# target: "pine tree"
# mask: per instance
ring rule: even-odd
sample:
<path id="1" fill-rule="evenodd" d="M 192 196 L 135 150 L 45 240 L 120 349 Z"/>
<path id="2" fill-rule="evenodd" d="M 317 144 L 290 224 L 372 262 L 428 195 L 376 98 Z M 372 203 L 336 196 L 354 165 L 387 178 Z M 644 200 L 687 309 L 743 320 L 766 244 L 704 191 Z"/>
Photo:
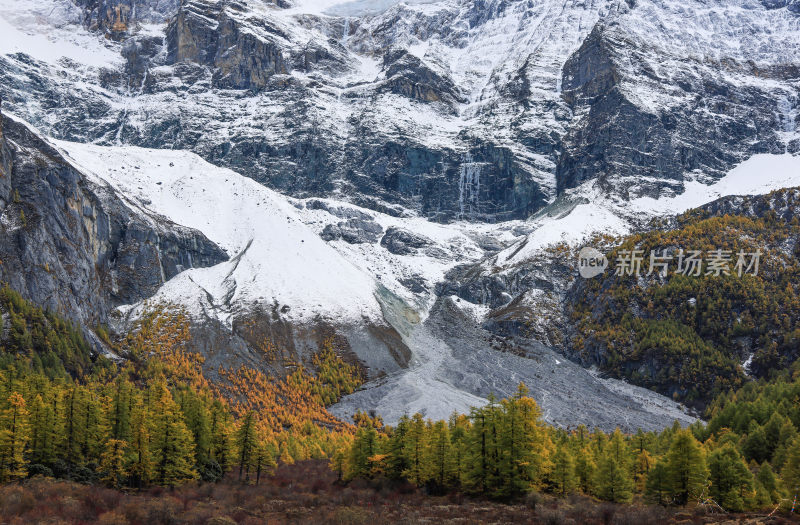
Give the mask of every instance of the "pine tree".
<path id="1" fill-rule="evenodd" d="M 16 392 L 12 392 L 8 399 L 8 406 L 0 416 L 0 481 L 6 481 L 25 477 L 27 464 L 24 457 L 25 448 L 30 438 L 29 415 L 24 398 Z"/>
<path id="2" fill-rule="evenodd" d="M 633 482 L 630 471 L 629 450 L 620 431 L 616 429 L 611 438 L 605 446 L 598 465 L 596 487 L 597 496 L 602 499 L 615 502 L 627 502 L 631 500 L 633 492 Z"/>
<path id="3" fill-rule="evenodd" d="M 781 474 L 785 486 L 789 493 L 790 497 L 800 494 L 800 436 L 791 442 L 789 446 L 786 461 Z"/>
<path id="4" fill-rule="evenodd" d="M 667 466 L 671 483 L 673 500 L 679 505 L 684 505 L 691 501 L 696 501 L 702 493 L 705 487 L 708 474 L 702 449 L 689 430 L 681 430 L 674 433 L 670 447 L 666 456 Z"/>
<path id="5" fill-rule="evenodd" d="M 581 491 L 586 494 L 590 494 L 594 492 L 594 483 L 596 476 L 596 471 L 597 467 L 591 450 L 588 446 L 584 446 L 576 455 L 575 464 L 575 470 L 578 486 Z"/>
<path id="6" fill-rule="evenodd" d="M 150 483 L 154 475 L 154 464 L 151 449 L 151 431 L 149 414 L 141 398 L 137 397 L 132 403 L 131 416 L 131 437 L 130 456 L 128 468 L 130 485 L 140 489 Z"/>
<path id="7" fill-rule="evenodd" d="M 659 460 L 653 466 L 648 473 L 646 478 L 645 493 L 645 499 L 651 503 L 665 506 L 672 502 L 672 483 L 666 462 Z"/>
<path id="8" fill-rule="evenodd" d="M 446 421 L 438 421 L 429 428 L 427 444 L 425 456 L 426 472 L 425 478 L 434 482 L 439 489 L 443 489 L 449 485 L 453 477 L 452 470 L 450 449 L 451 445 L 449 430 Z"/>
<path id="9" fill-rule="evenodd" d="M 243 470 L 245 474 L 245 480 L 249 482 L 249 475 L 250 469 L 254 464 L 257 446 L 256 426 L 255 419 L 253 412 L 249 412 L 243 417 L 235 436 L 235 444 L 237 452 L 239 471 L 239 479 L 241 482 Z"/>
<path id="10" fill-rule="evenodd" d="M 562 496 L 569 494 L 576 488 L 577 480 L 575 473 L 575 466 L 573 458 L 569 450 L 564 443 L 557 447 L 555 455 L 553 457 L 553 467 L 551 475 L 552 482 L 556 493 Z"/>
<path id="11" fill-rule="evenodd" d="M 125 440 L 111 439 L 106 444 L 105 449 L 100 459 L 100 469 L 103 474 L 102 481 L 112 487 L 117 488 L 121 487 L 124 483 L 126 469 L 125 452 L 128 444 Z"/>
<path id="12" fill-rule="evenodd" d="M 151 440 L 152 445 L 151 449 L 154 462 L 155 479 L 159 484 L 171 486 L 196 478 L 197 474 L 193 466 L 194 462 L 194 443 L 192 435 L 184 423 L 179 409 L 166 385 L 162 381 L 155 384 L 151 393 L 152 405 L 153 428 Z"/>
<path id="13" fill-rule="evenodd" d="M 709 476 L 711 483 L 709 490 L 711 498 L 725 509 L 738 512 L 745 509 L 745 501 L 753 487 L 752 475 L 739 452 L 729 443 L 709 454 L 708 462 Z"/>
<path id="14" fill-rule="evenodd" d="M 426 479 L 424 456 L 426 437 L 426 429 L 422 414 L 416 413 L 411 420 L 405 438 L 403 450 L 406 460 L 408 466 L 403 474 L 405 478 L 417 485 L 421 485 Z"/>

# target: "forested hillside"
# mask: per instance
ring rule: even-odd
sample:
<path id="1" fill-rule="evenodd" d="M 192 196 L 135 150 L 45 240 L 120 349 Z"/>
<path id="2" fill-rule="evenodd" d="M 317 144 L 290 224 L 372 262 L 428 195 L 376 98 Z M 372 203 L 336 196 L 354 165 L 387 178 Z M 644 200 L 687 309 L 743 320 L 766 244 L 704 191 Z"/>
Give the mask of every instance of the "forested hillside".
<path id="1" fill-rule="evenodd" d="M 269 378 L 252 369 L 219 370 L 225 380 L 213 385 L 202 374 L 202 357 L 184 350 L 190 333 L 184 313 L 168 306 L 153 307 L 123 340 L 106 340 L 124 358 L 121 362 L 93 354 L 75 326 L 26 302 L 9 288 L 0 289 L 0 309 L 3 318 L 0 378 L 0 482 L 23 483 L 24 490 L 48 491 L 38 480 L 51 478 L 134 491 L 160 486 L 175 487 L 200 483 L 274 484 L 272 477 L 279 464 L 289 476 L 296 461 L 325 460 L 334 474 L 333 486 L 366 483 L 378 493 L 389 487 L 418 487 L 430 496 L 464 494 L 472 499 L 522 504 L 533 511 L 545 501 L 557 508 L 578 494 L 617 504 L 644 504 L 675 508 L 689 506 L 720 511 L 790 511 L 800 483 L 800 371 L 784 372 L 720 395 L 708 409 L 709 422 L 684 429 L 677 424 L 661 432 L 607 433 L 582 426 L 572 429 L 556 428 L 541 422 L 541 409 L 521 383 L 516 395 L 441 421 L 427 420 L 420 414 L 402 418 L 396 427 L 385 427 L 380 417 L 358 414 L 351 425 L 334 419 L 324 408 L 359 386 L 360 372 L 342 361 L 329 342 L 312 358 L 313 373 L 302 367 L 283 379 Z M 0 497 L 16 513 L 26 511 L 17 498 L 0 490 Z M 651 513 L 644 523 L 663 515 Z"/>
<path id="2" fill-rule="evenodd" d="M 647 232 L 626 237 L 606 254 L 613 267 L 602 277 L 578 282 L 570 297 L 568 311 L 575 328 L 571 341 L 574 354 L 584 361 L 598 363 L 612 374 L 701 407 L 722 392 L 742 385 L 748 375 L 767 378 L 791 365 L 798 357 L 800 306 L 800 210 L 797 190 L 781 190 L 763 197 L 725 199 L 679 216 L 674 224 L 663 224 Z M 729 252 L 728 274 L 710 274 L 704 266 L 698 275 L 677 274 L 677 254 L 681 250 L 707 253 L 720 250 Z M 613 265 L 626 250 L 642 250 L 641 275 L 614 275 Z M 738 252 L 753 253 L 760 251 L 760 263 L 757 274 L 734 272 Z M 651 253 L 673 257 L 667 277 L 660 276 L 661 266 L 648 275 Z"/>
<path id="3" fill-rule="evenodd" d="M 53 476 L 85 482 L 102 482 L 115 487 L 144 487 L 155 484 L 171 486 L 193 480 L 216 481 L 232 470 L 245 479 L 257 479 L 279 461 L 286 463 L 311 458 L 326 458 L 349 440 L 350 429 L 327 413 L 324 405 L 353 390 L 360 382 L 358 371 L 340 360 L 328 344 L 312 359 L 320 375 L 313 375 L 301 366 L 284 380 L 270 379 L 251 369 L 219 370 L 226 380 L 211 385 L 202 374 L 202 357 L 184 350 L 189 334 L 187 319 L 180 311 L 159 306 L 143 317 L 130 334 L 120 342 L 110 342 L 125 361 L 116 362 L 91 353 L 79 330 L 58 316 L 35 307 L 8 288 L 0 289 L 0 311 L 3 317 L 0 363 L 0 479 L 5 482 L 37 475 Z"/>

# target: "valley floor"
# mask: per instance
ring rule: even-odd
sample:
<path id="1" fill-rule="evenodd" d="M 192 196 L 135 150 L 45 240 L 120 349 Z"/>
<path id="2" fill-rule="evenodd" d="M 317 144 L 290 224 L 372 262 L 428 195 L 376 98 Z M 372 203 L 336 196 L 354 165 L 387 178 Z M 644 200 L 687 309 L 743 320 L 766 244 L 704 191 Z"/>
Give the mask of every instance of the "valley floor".
<path id="1" fill-rule="evenodd" d="M 240 524 L 370 524 L 420 523 L 499 524 L 524 523 L 540 524 L 655 524 L 678 523 L 777 524 L 800 523 L 798 517 L 735 514 L 707 513 L 702 508 L 672 509 L 636 504 L 622 505 L 599 503 L 585 496 L 572 496 L 561 500 L 544 496 L 509 505 L 472 499 L 459 495 L 440 497 L 427 495 L 409 485 L 368 485 L 362 482 L 340 484 L 326 461 L 314 460 L 283 466 L 257 486 L 240 484 L 234 478 L 218 484 L 187 485 L 173 489 L 154 488 L 140 493 L 128 493 L 101 487 L 40 478 L 0 487 L 0 524 L 93 523 L 126 525 L 197 524 L 229 525 Z"/>

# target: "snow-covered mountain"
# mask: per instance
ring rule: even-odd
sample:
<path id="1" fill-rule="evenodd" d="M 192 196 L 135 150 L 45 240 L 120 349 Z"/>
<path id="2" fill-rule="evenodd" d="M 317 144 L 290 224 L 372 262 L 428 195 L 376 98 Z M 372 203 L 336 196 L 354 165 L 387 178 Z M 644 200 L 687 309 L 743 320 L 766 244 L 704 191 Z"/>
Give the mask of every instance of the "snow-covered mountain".
<path id="1" fill-rule="evenodd" d="M 625 235 L 657 217 L 675 214 L 729 194 L 764 194 L 772 189 L 800 185 L 800 51 L 800 6 L 793 1 L 517 0 L 366 1 L 311 0 L 0 0 L 0 92 L 12 135 L 6 133 L 8 174 L 27 166 L 0 195 L 3 235 L 52 248 L 55 262 L 61 245 L 55 236 L 30 238 L 16 221 L 12 184 L 28 184 L 22 199 L 35 209 L 72 202 L 73 188 L 57 188 L 63 199 L 40 198 L 52 179 L 70 175 L 93 203 L 80 221 L 42 212 L 55 225 L 76 225 L 61 238 L 85 237 L 83 287 L 69 287 L 69 272 L 46 279 L 34 271 L 22 272 L 32 252 L 13 253 L 20 267 L 0 275 L 40 302 L 56 296 L 58 305 L 90 325 L 111 320 L 121 326 L 154 299 L 186 305 L 196 321 L 197 340 L 211 367 L 237 360 L 281 373 L 281 364 L 265 360 L 260 350 L 267 340 L 284 349 L 287 358 L 304 360 L 322 338 L 336 334 L 369 373 L 372 383 L 333 409 L 341 415 L 374 408 L 390 421 L 415 410 L 437 418 L 481 402 L 490 393 L 505 395 L 524 379 L 553 423 L 656 428 L 689 416 L 670 400 L 583 369 L 555 352 L 563 296 L 576 277 L 574 265 L 551 247 L 560 241 L 575 246 L 595 232 Z M 46 157 L 47 173 L 33 168 Z M 138 274 L 148 286 L 133 286 Z"/>

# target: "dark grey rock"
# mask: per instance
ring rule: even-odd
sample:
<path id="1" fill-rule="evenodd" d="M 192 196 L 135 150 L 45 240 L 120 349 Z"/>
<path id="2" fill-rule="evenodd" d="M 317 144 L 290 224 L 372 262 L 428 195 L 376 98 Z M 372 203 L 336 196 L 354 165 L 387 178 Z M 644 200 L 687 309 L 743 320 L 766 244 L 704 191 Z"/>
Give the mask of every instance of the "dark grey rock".
<path id="1" fill-rule="evenodd" d="M 21 293 L 25 298 L 89 327 L 107 322 L 112 308 L 150 298 L 164 282 L 185 269 L 214 265 L 227 259 L 227 255 L 200 232 L 173 224 L 162 218 L 156 228 L 147 219 L 133 212 L 109 189 L 90 182 L 53 148 L 21 122 L 0 116 L 0 150 L 3 175 L 0 179 L 0 279 Z"/>
<path id="2" fill-rule="evenodd" d="M 331 241 L 340 239 L 350 244 L 376 243 L 383 232 L 382 226 L 374 221 L 370 221 L 357 218 L 353 218 L 346 221 L 341 222 L 336 225 L 327 225 L 321 234 L 322 240 Z"/>
<path id="3" fill-rule="evenodd" d="M 563 97 L 575 114 L 585 115 L 574 123 L 564 137 L 556 174 L 559 194 L 587 180 L 597 179 L 606 191 L 628 198 L 681 193 L 685 173 L 698 170 L 713 178 L 722 177 L 732 166 L 757 153 L 783 153 L 785 148 L 777 133 L 776 116 L 780 111 L 774 94 L 750 84 L 733 82 L 723 75 L 698 75 L 699 65 L 671 71 L 669 77 L 660 78 L 647 62 L 651 59 L 648 48 L 632 49 L 622 30 L 615 25 L 600 22 L 564 66 L 562 83 Z M 716 66 L 739 74 L 784 81 L 796 77 L 799 64 L 791 63 L 766 67 L 732 62 Z M 645 83 L 647 92 L 666 93 L 676 85 L 687 94 L 689 102 L 674 105 L 667 109 L 660 107 L 646 107 L 632 98 L 632 86 Z"/>
<path id="4" fill-rule="evenodd" d="M 390 252 L 397 255 L 408 255 L 416 253 L 417 249 L 422 248 L 433 244 L 431 240 L 424 236 L 402 229 L 395 227 L 390 227 L 381 240 L 381 245 Z"/>
<path id="5" fill-rule="evenodd" d="M 449 77 L 435 71 L 422 60 L 403 49 L 391 49 L 384 55 L 383 64 L 386 76 L 386 80 L 382 89 L 400 95 L 425 102 L 443 102 L 451 105 L 457 102 L 463 102 L 464 98 L 453 81 Z"/>

